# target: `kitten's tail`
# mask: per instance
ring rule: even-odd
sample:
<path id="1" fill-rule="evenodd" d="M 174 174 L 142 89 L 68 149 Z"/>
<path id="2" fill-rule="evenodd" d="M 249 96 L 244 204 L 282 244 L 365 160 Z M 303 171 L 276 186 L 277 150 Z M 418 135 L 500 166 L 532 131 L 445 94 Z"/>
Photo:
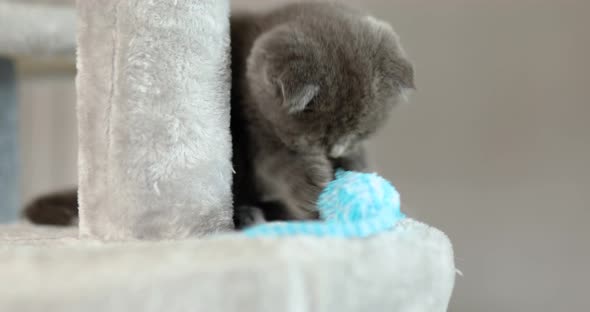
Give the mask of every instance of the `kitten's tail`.
<path id="1" fill-rule="evenodd" d="M 43 195 L 27 205 L 23 211 L 23 217 L 35 224 L 61 226 L 77 225 L 78 213 L 78 202 L 77 189 Z"/>

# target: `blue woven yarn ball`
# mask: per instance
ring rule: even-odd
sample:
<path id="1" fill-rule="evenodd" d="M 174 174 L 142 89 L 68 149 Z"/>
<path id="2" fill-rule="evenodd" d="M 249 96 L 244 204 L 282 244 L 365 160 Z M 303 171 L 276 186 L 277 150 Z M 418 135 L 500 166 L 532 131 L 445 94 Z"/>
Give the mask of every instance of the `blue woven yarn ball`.
<path id="1" fill-rule="evenodd" d="M 402 216 L 400 209 L 400 196 L 398 192 L 390 182 L 374 173 L 363 173 L 339 170 L 336 174 L 336 179 L 329 183 L 319 197 L 318 204 L 321 219 L 330 222 L 351 222 L 370 219 L 376 217 L 381 217 Z"/>
<path id="2" fill-rule="evenodd" d="M 303 235 L 321 237 L 340 237 L 357 238 L 366 237 L 390 230 L 406 216 L 400 211 L 400 196 L 396 189 L 386 180 L 375 174 L 346 171 L 338 170 L 335 179 L 326 186 L 318 200 L 318 207 L 321 220 L 307 221 L 272 222 L 259 225 L 246 229 L 243 233 L 250 237 L 278 237 Z"/>

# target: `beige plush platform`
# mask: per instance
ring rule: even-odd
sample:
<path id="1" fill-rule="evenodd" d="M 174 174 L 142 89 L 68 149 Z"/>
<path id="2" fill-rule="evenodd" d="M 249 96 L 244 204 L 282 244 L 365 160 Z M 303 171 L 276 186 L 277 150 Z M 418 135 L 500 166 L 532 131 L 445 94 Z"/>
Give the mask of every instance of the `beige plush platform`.
<path id="1" fill-rule="evenodd" d="M 452 248 L 448 239 L 442 232 L 412 220 L 402 221 L 394 231 L 373 238 L 356 240 L 302 238 L 280 239 L 247 239 L 238 234 L 231 234 L 205 239 L 162 242 L 143 242 L 107 243 L 77 240 L 77 229 L 49 228 L 26 225 L 0 226 L 0 311 L 253 311 L 446 311 L 454 283 L 455 271 Z"/>

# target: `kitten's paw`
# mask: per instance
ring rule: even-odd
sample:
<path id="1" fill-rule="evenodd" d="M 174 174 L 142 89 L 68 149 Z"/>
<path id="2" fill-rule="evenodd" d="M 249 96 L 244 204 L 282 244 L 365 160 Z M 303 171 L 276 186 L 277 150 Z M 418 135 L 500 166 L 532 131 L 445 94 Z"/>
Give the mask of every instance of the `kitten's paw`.
<path id="1" fill-rule="evenodd" d="M 266 218 L 265 220 L 264 212 L 259 207 L 251 206 L 240 206 L 235 209 L 234 214 L 234 220 L 236 229 L 242 229 L 259 224 L 266 223 Z"/>

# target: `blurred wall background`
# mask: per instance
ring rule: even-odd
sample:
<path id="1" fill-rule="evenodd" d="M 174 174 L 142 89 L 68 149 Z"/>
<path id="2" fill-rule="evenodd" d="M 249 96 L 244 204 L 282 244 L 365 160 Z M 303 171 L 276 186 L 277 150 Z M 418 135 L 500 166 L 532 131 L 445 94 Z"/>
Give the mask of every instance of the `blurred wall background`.
<path id="1" fill-rule="evenodd" d="M 392 23 L 402 38 L 403 44 L 415 64 L 417 89 L 410 104 L 398 107 L 391 122 L 371 143 L 371 155 L 379 171 L 400 188 L 408 214 L 444 230 L 454 242 L 457 266 L 465 275 L 458 278 L 450 311 L 588 311 L 587 284 L 590 279 L 590 227 L 586 224 L 590 218 L 590 103 L 588 91 L 590 87 L 590 18 L 590 1 L 520 0 L 515 1 L 473 0 L 361 0 L 349 1 Z M 40 193 L 74 185 L 76 180 L 76 126 L 74 106 L 75 94 L 72 68 L 56 64 L 40 66 L 20 63 L 19 83 L 23 175 L 22 180 L 22 200 L 26 201 Z M 288 1 L 233 0 L 235 8 L 257 10 Z"/>

